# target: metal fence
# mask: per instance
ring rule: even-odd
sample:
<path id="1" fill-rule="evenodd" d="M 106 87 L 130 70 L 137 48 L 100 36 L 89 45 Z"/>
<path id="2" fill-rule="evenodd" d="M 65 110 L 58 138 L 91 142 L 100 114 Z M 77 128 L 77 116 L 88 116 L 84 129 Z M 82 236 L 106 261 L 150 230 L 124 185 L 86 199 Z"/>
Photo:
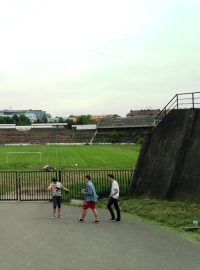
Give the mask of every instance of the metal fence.
<path id="1" fill-rule="evenodd" d="M 154 119 L 155 123 L 155 125 L 158 125 L 163 119 L 171 110 L 178 109 L 200 108 L 200 92 L 192 92 L 190 93 L 184 93 L 176 94 L 167 104 Z"/>
<path id="2" fill-rule="evenodd" d="M 7 200 L 30 201 L 42 201 L 51 199 L 51 193 L 47 189 L 50 183 L 53 176 L 57 177 L 62 183 L 66 187 L 71 191 L 67 195 L 64 191 L 62 195 L 63 200 L 76 199 L 82 199 L 83 195 L 81 194 L 80 190 L 85 187 L 85 183 L 84 178 L 85 175 L 90 175 L 93 182 L 96 188 L 97 194 L 101 197 L 109 196 L 111 184 L 107 178 L 107 174 L 112 173 L 115 177 L 119 184 L 120 188 L 120 194 L 125 197 L 128 193 L 128 189 L 132 178 L 133 170 L 72 170 L 64 171 L 60 170 L 58 171 L 49 172 L 39 171 L 26 171 L 22 172 L 6 171 L 0 171 L 0 200 Z"/>
<path id="3" fill-rule="evenodd" d="M 18 200 L 18 184 L 19 182 L 17 180 L 18 177 L 16 172 L 12 171 L 7 171 L 0 173 L 0 200 Z"/>

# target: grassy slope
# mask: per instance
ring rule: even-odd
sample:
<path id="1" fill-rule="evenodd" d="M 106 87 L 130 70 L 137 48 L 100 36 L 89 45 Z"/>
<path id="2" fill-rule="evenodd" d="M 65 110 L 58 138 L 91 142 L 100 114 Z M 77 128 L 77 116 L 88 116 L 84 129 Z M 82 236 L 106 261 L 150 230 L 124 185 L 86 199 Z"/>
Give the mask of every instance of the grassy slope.
<path id="1" fill-rule="evenodd" d="M 24 170 L 41 169 L 44 165 L 49 164 L 57 168 L 65 169 L 68 168 L 87 169 L 85 168 L 96 169 L 125 169 L 134 167 L 138 157 L 140 146 L 138 145 L 98 145 L 68 146 L 57 146 L 35 145 L 30 146 L 12 146 L 0 147 L 0 170 L 5 170 L 9 169 L 18 170 Z M 18 154 L 9 156 L 9 161 L 7 164 L 7 152 L 42 152 L 42 160 L 40 163 L 38 155 L 30 154 Z M 74 167 L 77 162 L 78 166 Z"/>

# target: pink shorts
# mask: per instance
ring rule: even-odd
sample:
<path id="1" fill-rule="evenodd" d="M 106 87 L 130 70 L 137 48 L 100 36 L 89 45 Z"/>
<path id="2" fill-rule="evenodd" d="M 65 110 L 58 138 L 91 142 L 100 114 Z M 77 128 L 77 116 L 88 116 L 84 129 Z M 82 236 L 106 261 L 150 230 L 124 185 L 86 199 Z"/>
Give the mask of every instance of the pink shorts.
<path id="1" fill-rule="evenodd" d="M 90 201 L 84 201 L 83 205 L 83 209 L 86 209 L 91 208 L 92 209 L 96 209 L 96 202 Z"/>

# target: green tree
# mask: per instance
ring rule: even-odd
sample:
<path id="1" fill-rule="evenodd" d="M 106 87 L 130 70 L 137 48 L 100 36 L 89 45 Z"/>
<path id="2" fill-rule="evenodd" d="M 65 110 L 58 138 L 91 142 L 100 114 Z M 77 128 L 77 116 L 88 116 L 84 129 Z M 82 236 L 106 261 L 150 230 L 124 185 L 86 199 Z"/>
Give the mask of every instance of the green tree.
<path id="1" fill-rule="evenodd" d="M 73 120 L 71 119 L 67 119 L 66 122 L 67 123 L 69 128 L 71 128 L 73 124 Z"/>
<path id="2" fill-rule="evenodd" d="M 6 123 L 5 118 L 6 117 L 0 117 L 0 124 L 5 124 Z"/>
<path id="3" fill-rule="evenodd" d="M 63 117 L 59 117 L 58 119 L 58 123 L 64 123 L 64 121 Z"/>
<path id="4" fill-rule="evenodd" d="M 15 114 L 12 118 L 12 123 L 18 125 L 19 119 L 18 121 L 18 116 L 16 115 Z"/>
<path id="5" fill-rule="evenodd" d="M 92 124 L 96 124 L 96 121 L 90 117 L 92 116 L 90 115 L 80 115 L 77 119 L 76 124 L 81 125 Z"/>
<path id="6" fill-rule="evenodd" d="M 16 124 L 17 125 L 21 126 L 30 125 L 31 123 L 29 118 L 22 114 L 22 116 L 21 114 L 18 118 L 18 120 Z"/>
<path id="7" fill-rule="evenodd" d="M 5 117 L 0 117 L 0 124 L 9 124 L 24 125 L 30 125 L 31 123 L 30 124 L 30 119 L 24 115 L 20 115 L 20 116 L 15 115 L 12 117 L 7 116 Z"/>
<path id="8" fill-rule="evenodd" d="M 41 123 L 47 123 L 48 122 L 47 115 L 45 113 L 42 117 Z"/>
<path id="9" fill-rule="evenodd" d="M 113 131 L 112 133 L 111 131 L 110 138 L 111 143 L 115 143 L 119 142 L 120 136 L 120 135 L 117 131 Z"/>
<path id="10" fill-rule="evenodd" d="M 44 113 L 41 119 L 38 119 L 34 122 L 37 123 L 47 123 L 48 121 L 46 113 L 45 115 Z"/>
<path id="11" fill-rule="evenodd" d="M 5 123 L 8 124 L 12 124 L 13 122 L 12 118 L 8 116 L 4 117 L 5 119 Z"/>

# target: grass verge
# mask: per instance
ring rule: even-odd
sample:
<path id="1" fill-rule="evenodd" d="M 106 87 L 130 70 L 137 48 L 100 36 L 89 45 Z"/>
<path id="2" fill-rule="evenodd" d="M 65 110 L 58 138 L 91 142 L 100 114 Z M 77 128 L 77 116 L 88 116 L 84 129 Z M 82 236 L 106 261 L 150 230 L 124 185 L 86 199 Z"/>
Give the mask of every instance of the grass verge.
<path id="1" fill-rule="evenodd" d="M 153 221 L 162 226 L 173 229 L 180 232 L 184 233 L 184 235 L 194 241 L 200 241 L 200 229 L 193 231 L 186 231 L 184 227 L 194 227 L 193 220 L 198 220 L 200 223 L 200 203 L 191 202 L 187 201 L 163 201 L 154 199 L 146 198 L 135 198 L 132 197 L 128 198 L 120 198 L 120 205 L 121 211 L 131 214 Z M 98 207 L 106 207 L 108 199 L 103 199 L 98 202 Z"/>

